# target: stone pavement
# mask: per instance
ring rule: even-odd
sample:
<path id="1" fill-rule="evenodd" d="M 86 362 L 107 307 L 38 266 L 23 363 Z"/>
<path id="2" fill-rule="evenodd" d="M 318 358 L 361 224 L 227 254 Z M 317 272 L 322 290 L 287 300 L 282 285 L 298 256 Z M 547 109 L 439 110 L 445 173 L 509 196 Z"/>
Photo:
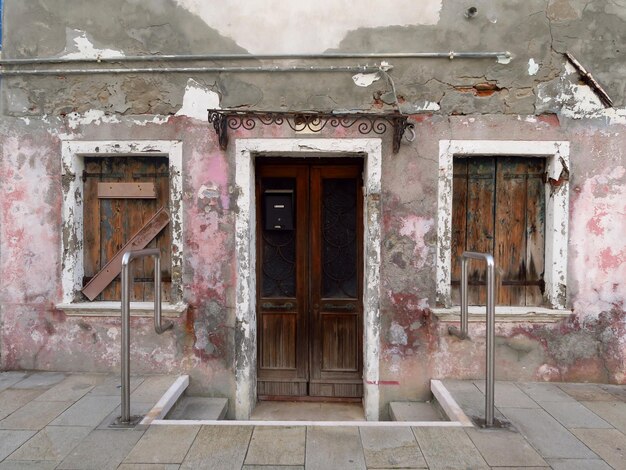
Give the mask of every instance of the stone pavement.
<path id="1" fill-rule="evenodd" d="M 405 468 L 455 469 L 524 468 L 585 469 L 626 469 L 626 386 L 497 382 L 496 395 L 497 416 L 512 423 L 510 428 L 490 430 L 447 427 L 377 427 L 350 425 L 331 427 L 314 426 L 176 425 L 157 425 L 135 430 L 109 429 L 108 425 L 119 413 L 119 379 L 117 375 L 5 372 L 0 374 L 0 469 L 236 469 L 251 470 Z M 133 414 L 142 414 L 151 408 L 174 380 L 171 376 L 133 377 L 131 401 Z M 446 386 L 469 416 L 480 416 L 484 411 L 483 382 L 445 381 Z"/>

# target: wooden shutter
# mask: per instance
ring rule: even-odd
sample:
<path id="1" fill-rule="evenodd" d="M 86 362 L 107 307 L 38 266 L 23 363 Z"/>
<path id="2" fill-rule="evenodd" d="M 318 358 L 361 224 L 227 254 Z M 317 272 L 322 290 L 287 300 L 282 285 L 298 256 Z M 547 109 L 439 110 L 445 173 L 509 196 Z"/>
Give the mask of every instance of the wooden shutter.
<path id="1" fill-rule="evenodd" d="M 546 163 L 542 158 L 494 157 L 454 159 L 452 234 L 452 295 L 453 303 L 459 304 L 460 256 L 464 250 L 493 253 L 496 262 L 498 286 L 496 300 L 499 305 L 538 305 L 542 303 L 544 262 L 545 193 L 543 179 Z M 469 269 L 469 304 L 483 304 L 486 299 L 486 272 L 484 266 L 477 262 L 471 262 Z"/>
<path id="2" fill-rule="evenodd" d="M 157 211 L 161 207 L 168 207 L 169 191 L 168 158 L 162 157 L 86 157 L 84 177 L 84 262 L 85 277 L 83 285 L 87 283 Z M 102 182 L 131 183 L 153 183 L 156 191 L 156 199 L 113 198 L 98 198 L 98 185 Z M 137 260 L 133 262 L 133 289 L 130 300 L 137 301 L 148 301 L 153 299 L 153 285 L 154 263 L 151 258 Z M 161 258 L 164 301 L 170 301 L 171 271 L 171 231 L 169 225 L 147 246 L 161 248 Z M 119 276 L 95 300 L 121 300 L 121 286 Z"/>

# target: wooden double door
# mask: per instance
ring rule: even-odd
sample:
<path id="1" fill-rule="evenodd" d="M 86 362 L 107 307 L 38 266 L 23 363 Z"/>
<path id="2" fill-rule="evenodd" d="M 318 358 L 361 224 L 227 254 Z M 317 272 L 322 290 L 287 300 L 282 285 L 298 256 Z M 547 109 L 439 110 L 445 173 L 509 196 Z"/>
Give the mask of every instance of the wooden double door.
<path id="1" fill-rule="evenodd" d="M 265 158 L 257 163 L 256 181 L 257 217 L 257 285 L 258 382 L 257 392 L 259 399 L 279 399 L 283 397 L 353 399 L 362 398 L 362 351 L 363 227 L 362 164 L 355 158 L 348 164 L 329 159 L 299 160 L 284 158 L 274 160 Z"/>

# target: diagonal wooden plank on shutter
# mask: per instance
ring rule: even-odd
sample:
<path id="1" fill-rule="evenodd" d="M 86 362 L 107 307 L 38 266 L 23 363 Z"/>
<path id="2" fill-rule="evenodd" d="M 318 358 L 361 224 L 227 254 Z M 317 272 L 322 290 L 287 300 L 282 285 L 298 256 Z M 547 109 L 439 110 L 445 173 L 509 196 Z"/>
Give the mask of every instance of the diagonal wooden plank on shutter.
<path id="1" fill-rule="evenodd" d="M 166 209 L 162 206 L 155 214 L 110 260 L 90 281 L 82 290 L 84 295 L 91 300 L 98 296 L 115 278 L 121 272 L 122 258 L 126 251 L 141 249 L 145 248 L 150 242 L 154 238 L 170 223 L 170 215 Z"/>

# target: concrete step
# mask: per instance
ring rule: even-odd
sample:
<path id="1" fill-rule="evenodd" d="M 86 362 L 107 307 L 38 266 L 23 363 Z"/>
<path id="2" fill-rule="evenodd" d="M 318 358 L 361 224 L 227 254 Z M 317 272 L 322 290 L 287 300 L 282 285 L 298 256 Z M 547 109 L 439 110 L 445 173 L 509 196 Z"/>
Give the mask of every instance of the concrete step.
<path id="1" fill-rule="evenodd" d="M 393 421 L 449 421 L 434 400 L 431 402 L 391 402 L 389 405 L 390 419 Z"/>
<path id="2" fill-rule="evenodd" d="M 168 414 L 165 419 L 170 420 L 220 420 L 225 418 L 228 408 L 228 399 L 224 398 L 201 397 L 182 395 L 176 404 Z"/>

